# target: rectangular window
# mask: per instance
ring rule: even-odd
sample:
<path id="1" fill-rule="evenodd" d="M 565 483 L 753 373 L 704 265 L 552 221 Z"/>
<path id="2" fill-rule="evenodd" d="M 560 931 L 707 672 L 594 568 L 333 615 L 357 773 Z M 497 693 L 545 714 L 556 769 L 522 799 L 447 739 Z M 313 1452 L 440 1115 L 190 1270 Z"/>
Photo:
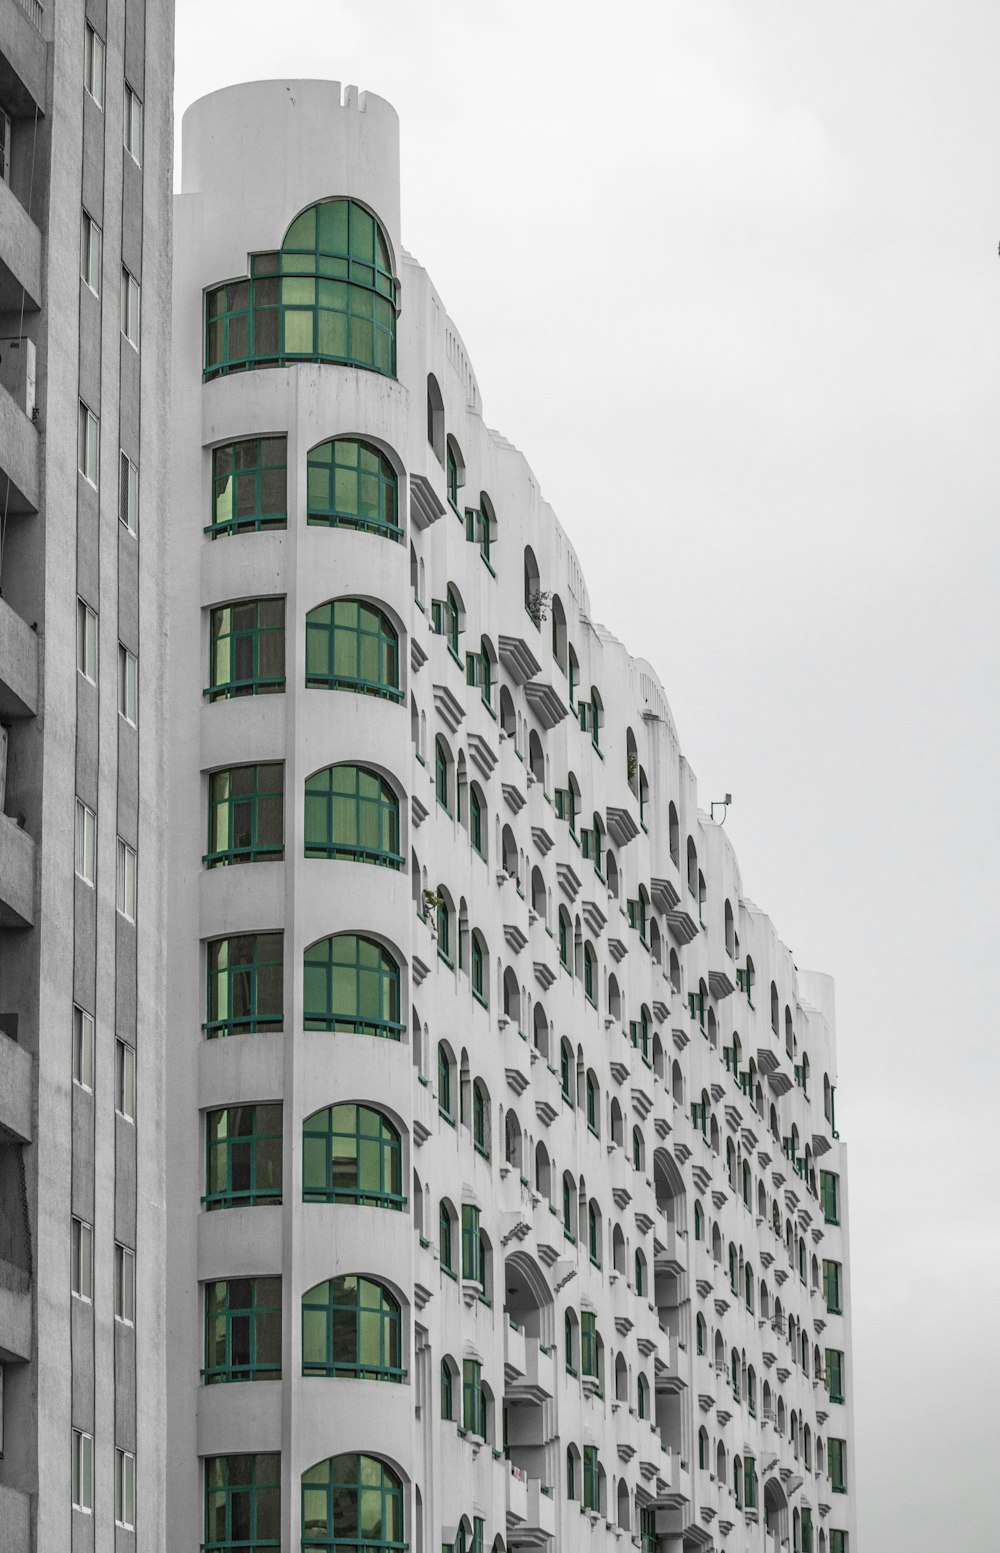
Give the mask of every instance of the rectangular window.
<path id="1" fill-rule="evenodd" d="M 847 1492 L 845 1475 L 846 1465 L 845 1461 L 846 1453 L 844 1439 L 829 1438 L 827 1444 L 827 1450 L 828 1472 L 832 1490 L 836 1493 L 843 1493 Z"/>
<path id="2" fill-rule="evenodd" d="M 136 903 L 136 878 L 137 856 L 135 851 L 119 836 L 117 843 L 117 879 L 116 902 L 118 912 L 130 921 L 135 921 Z"/>
<path id="3" fill-rule="evenodd" d="M 119 646 L 118 679 L 118 712 L 132 726 L 137 725 L 137 659 L 121 642 Z"/>
<path id="4" fill-rule="evenodd" d="M 134 1529 L 135 1501 L 135 1458 L 131 1453 L 116 1448 L 115 1455 L 115 1519 L 117 1524 L 128 1529 Z"/>
<path id="5" fill-rule="evenodd" d="M 839 1224 L 839 1178 L 836 1174 L 821 1170 L 820 1175 L 820 1193 L 825 1222 L 833 1224 Z"/>
<path id="6" fill-rule="evenodd" d="M 841 1264 L 837 1262 L 823 1259 L 823 1287 L 824 1299 L 828 1313 L 835 1314 L 842 1314 Z"/>
<path id="7" fill-rule="evenodd" d="M 843 1362 L 844 1356 L 842 1351 L 826 1349 L 825 1358 L 826 1382 L 829 1399 L 831 1403 L 844 1403 L 844 1398 Z"/>
<path id="8" fill-rule="evenodd" d="M 248 439 L 216 447 L 212 455 L 212 520 L 205 530 L 214 537 L 241 532 L 285 528 L 287 523 L 287 438 L 282 436 Z"/>
<path id="9" fill-rule="evenodd" d="M 93 1439 L 91 1435 L 80 1430 L 72 1429 L 72 1502 L 73 1508 L 89 1514 L 93 1509 Z"/>
<path id="10" fill-rule="evenodd" d="M 282 1107 L 280 1103 L 233 1106 L 208 1112 L 206 1118 L 206 1182 L 205 1205 L 208 1210 L 245 1206 L 280 1204 L 282 1200 Z"/>
<path id="11" fill-rule="evenodd" d="M 283 1029 L 283 933 L 244 934 L 212 941 L 207 945 L 207 1018 L 204 1028 L 209 1038 Z"/>
<path id="12" fill-rule="evenodd" d="M 116 1111 L 127 1120 L 135 1121 L 135 1048 L 119 1039 L 116 1043 Z"/>
<path id="13" fill-rule="evenodd" d="M 231 1455 L 205 1458 L 205 1550 L 239 1549 L 246 1553 L 252 1550 L 277 1549 L 281 1546 L 280 1506 L 280 1457 L 279 1453 Z M 332 1526 L 332 1514 L 343 1515 L 342 1505 L 346 1503 L 351 1526 L 367 1525 L 362 1507 L 373 1490 L 343 1490 L 323 1484 L 314 1489 L 303 1487 L 304 1526 L 308 1528 L 314 1515 L 318 1526 Z M 375 1488 L 373 1506 L 380 1506 L 379 1490 Z M 329 1510 L 330 1503 L 338 1505 L 336 1512 Z M 354 1543 L 360 1551 L 365 1542 Z"/>
<path id="14" fill-rule="evenodd" d="M 214 609 L 211 613 L 210 679 L 208 694 L 211 701 L 251 695 L 282 692 L 285 685 L 284 663 L 285 651 L 285 599 L 274 597 L 248 600 Z"/>
<path id="15" fill-rule="evenodd" d="M 462 1277 L 481 1284 L 482 1278 L 479 1226 L 480 1213 L 478 1208 L 469 1204 L 462 1204 Z"/>
<path id="16" fill-rule="evenodd" d="M 78 463 L 80 472 L 89 483 L 97 489 L 99 466 L 99 419 L 81 400 L 79 408 Z"/>
<path id="17" fill-rule="evenodd" d="M 93 1069 L 95 1022 L 93 1016 L 74 1004 L 73 1017 L 73 1080 L 84 1089 L 93 1090 Z"/>
<path id="18" fill-rule="evenodd" d="M 121 275 L 121 333 L 137 350 L 139 345 L 140 311 L 140 287 L 128 270 L 123 265 Z"/>
<path id="19" fill-rule="evenodd" d="M 92 810 L 78 798 L 76 804 L 76 857 L 75 868 L 77 876 L 92 887 L 96 883 L 96 816 Z"/>
<path id="20" fill-rule="evenodd" d="M 141 100 L 126 81 L 124 89 L 124 113 L 123 136 L 125 149 L 140 166 L 142 159 L 143 109 Z"/>
<path id="21" fill-rule="evenodd" d="M 830 1534 L 830 1553 L 848 1553 L 848 1534 L 845 1530 L 831 1529 Z"/>
<path id="22" fill-rule="evenodd" d="M 82 215 L 81 258 L 81 275 L 83 280 L 94 293 L 99 296 L 101 292 L 102 254 L 102 230 L 85 210 Z"/>
<path id="23" fill-rule="evenodd" d="M 96 683 L 98 646 L 97 615 L 83 600 L 78 598 L 77 617 L 77 667 L 79 672 L 92 683 Z"/>
<path id="24" fill-rule="evenodd" d="M 580 1318 L 581 1348 L 581 1365 L 582 1375 L 597 1378 L 599 1369 L 598 1360 L 598 1338 L 596 1326 L 596 1315 L 592 1312 L 583 1311 Z"/>
<path id="25" fill-rule="evenodd" d="M 119 1243 L 115 1244 L 115 1318 L 126 1324 L 133 1325 L 135 1317 L 135 1256 L 133 1251 Z"/>
<path id="26" fill-rule="evenodd" d="M 10 179 L 12 132 L 12 123 L 10 117 L 4 110 L 0 109 L 0 179 L 9 185 Z"/>
<path id="27" fill-rule="evenodd" d="M 104 106 L 105 49 L 104 42 L 89 24 L 86 27 L 85 50 L 85 88 L 100 108 Z"/>
<path id="28" fill-rule="evenodd" d="M 470 1433 L 477 1436 L 485 1436 L 485 1422 L 483 1416 L 483 1404 L 480 1362 L 465 1359 L 463 1363 L 463 1427 Z"/>
<path id="29" fill-rule="evenodd" d="M 131 462 L 123 449 L 120 453 L 119 493 L 119 520 L 130 533 L 136 533 L 138 524 L 139 478 L 137 466 Z"/>
<path id="30" fill-rule="evenodd" d="M 71 1221 L 71 1290 L 74 1295 L 90 1303 L 93 1297 L 93 1233 L 92 1226 L 75 1217 Z"/>
<path id="31" fill-rule="evenodd" d="M 205 1289 L 205 1360 L 204 1377 L 206 1384 L 273 1379 L 281 1377 L 282 1303 L 280 1277 L 259 1277 L 207 1283 Z"/>
<path id="32" fill-rule="evenodd" d="M 203 860 L 209 868 L 264 860 L 278 860 L 283 856 L 284 788 L 284 763 L 242 766 L 211 773 L 209 784 L 208 850 Z"/>
<path id="33" fill-rule="evenodd" d="M 583 1508 L 588 1511 L 600 1511 L 600 1470 L 597 1446 L 584 1445 L 583 1450 Z"/>

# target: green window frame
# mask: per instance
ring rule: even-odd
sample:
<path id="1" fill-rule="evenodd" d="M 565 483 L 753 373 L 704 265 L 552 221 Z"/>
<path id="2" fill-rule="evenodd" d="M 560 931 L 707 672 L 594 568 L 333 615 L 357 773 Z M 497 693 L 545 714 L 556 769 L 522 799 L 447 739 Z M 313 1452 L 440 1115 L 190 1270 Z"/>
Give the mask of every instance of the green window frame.
<path id="1" fill-rule="evenodd" d="M 572 1447 L 568 1447 L 566 1455 L 566 1495 L 569 1500 L 577 1499 L 576 1474 L 576 1461 Z"/>
<path id="2" fill-rule="evenodd" d="M 210 683 L 205 693 L 211 702 L 253 695 L 284 692 L 285 683 L 285 601 L 283 597 L 243 600 L 211 609 L 210 621 Z"/>
<path id="3" fill-rule="evenodd" d="M 830 1553 L 848 1553 L 848 1535 L 846 1531 L 839 1529 L 831 1529 L 829 1535 L 829 1547 Z"/>
<path id="4" fill-rule="evenodd" d="M 585 1445 L 583 1449 L 583 1508 L 587 1511 L 600 1512 L 600 1466 L 597 1446 Z"/>
<path id="5" fill-rule="evenodd" d="M 484 1274 L 481 1251 L 480 1230 L 480 1210 L 475 1205 L 463 1204 L 461 1209 L 462 1223 L 462 1278 L 482 1285 Z"/>
<path id="6" fill-rule="evenodd" d="M 401 1211 L 407 1203 L 402 1190 L 402 1145 L 398 1130 L 377 1108 L 347 1102 L 322 1109 L 307 1117 L 303 1123 L 303 1201 L 307 1203 L 346 1203 Z"/>
<path id="7" fill-rule="evenodd" d="M 306 615 L 306 688 L 350 691 L 400 702 L 404 696 L 399 683 L 399 645 L 398 634 L 385 615 L 373 605 L 350 597 L 325 602 Z"/>
<path id="8" fill-rule="evenodd" d="M 842 1314 L 841 1264 L 835 1261 L 823 1259 L 823 1294 L 827 1312 L 831 1314 Z"/>
<path id="9" fill-rule="evenodd" d="M 396 370 L 396 310 L 398 289 L 388 245 L 380 223 L 372 213 L 353 200 L 334 198 L 309 207 L 295 219 L 286 233 L 280 251 L 250 255 L 250 275 L 207 290 L 205 297 L 205 379 L 260 367 L 281 366 L 304 360 L 353 365 L 394 378 Z"/>
<path id="10" fill-rule="evenodd" d="M 844 1356 L 843 1351 L 826 1348 L 825 1353 L 825 1371 L 828 1396 L 831 1403 L 843 1403 L 845 1399 L 843 1374 L 844 1370 Z"/>
<path id="11" fill-rule="evenodd" d="M 343 764 L 324 768 L 308 777 L 305 783 L 304 829 L 304 851 L 307 858 L 348 859 L 399 870 L 404 860 L 399 850 L 400 840 L 399 798 L 388 780 L 377 772 L 361 766 Z"/>
<path id="12" fill-rule="evenodd" d="M 471 939 L 471 980 L 473 996 L 484 1007 L 488 1006 L 487 987 L 486 958 L 482 942 L 478 934 L 474 932 Z"/>
<path id="13" fill-rule="evenodd" d="M 458 470 L 457 459 L 449 442 L 446 452 L 446 468 L 448 501 L 454 510 L 458 512 Z"/>
<path id="14" fill-rule="evenodd" d="M 466 681 L 469 686 L 476 686 L 480 688 L 482 703 L 492 711 L 492 669 L 491 660 L 484 643 L 479 653 L 466 653 Z"/>
<path id="15" fill-rule="evenodd" d="M 447 813 L 451 815 L 450 798 L 450 785 L 448 756 L 441 739 L 437 738 L 435 742 L 435 789 L 437 802 Z"/>
<path id="16" fill-rule="evenodd" d="M 439 1207 L 439 1254 L 441 1265 L 446 1271 L 454 1276 L 454 1252 L 453 1219 L 447 1204 L 442 1200 Z"/>
<path id="17" fill-rule="evenodd" d="M 749 1456 L 744 1458 L 743 1467 L 743 1488 L 744 1508 L 748 1510 L 757 1509 L 758 1499 L 758 1483 L 754 1458 Z"/>
<path id="18" fill-rule="evenodd" d="M 207 1210 L 237 1207 L 280 1204 L 282 1200 L 282 1107 L 281 1102 L 227 1107 L 207 1112 L 206 1120 L 206 1189 L 204 1201 Z"/>
<path id="19" fill-rule="evenodd" d="M 649 1409 L 648 1396 L 649 1392 L 648 1383 L 644 1376 L 640 1374 L 637 1381 L 637 1413 L 640 1421 L 646 1420 L 649 1415 Z"/>
<path id="20" fill-rule="evenodd" d="M 281 1376 L 282 1341 L 282 1285 L 280 1276 L 233 1279 L 205 1283 L 205 1352 L 203 1377 L 206 1384 L 277 1379 Z"/>
<path id="21" fill-rule="evenodd" d="M 322 443 L 310 450 L 307 457 L 307 525 L 351 528 L 400 540 L 404 534 L 399 522 L 397 474 L 387 457 L 375 446 L 359 439 L 337 438 Z"/>
<path id="22" fill-rule="evenodd" d="M 209 781 L 208 850 L 202 861 L 210 868 L 260 861 L 280 860 L 284 853 L 284 765 L 282 761 L 259 765 L 243 765 L 212 772 Z"/>
<path id="23" fill-rule="evenodd" d="M 483 806 L 475 786 L 470 786 L 469 814 L 470 824 L 470 840 L 472 847 L 480 857 L 485 858 L 485 850 L 483 832 Z"/>
<path id="24" fill-rule="evenodd" d="M 820 1170 L 820 1196 L 825 1222 L 836 1225 L 840 1223 L 839 1210 L 839 1177 L 834 1173 Z"/>
<path id="25" fill-rule="evenodd" d="M 212 452 L 212 521 L 203 530 L 215 539 L 228 535 L 287 528 L 287 437 L 281 436 L 243 439 L 215 447 Z"/>
<path id="26" fill-rule="evenodd" d="M 575 1347 L 575 1333 L 573 1320 L 571 1312 L 567 1310 L 564 1316 L 565 1370 L 573 1376 L 577 1375 Z"/>
<path id="27" fill-rule="evenodd" d="M 454 1380 L 452 1370 L 448 1360 L 441 1360 L 441 1415 L 442 1421 L 454 1421 Z"/>
<path id="28" fill-rule="evenodd" d="M 401 1482 L 391 1468 L 377 1458 L 359 1453 L 346 1453 L 318 1463 L 302 1474 L 302 1549 L 331 1553 L 405 1553 L 403 1491 Z"/>
<path id="29" fill-rule="evenodd" d="M 592 1076 L 588 1073 L 586 1077 L 585 1089 L 586 1093 L 586 1117 L 588 1129 L 597 1136 L 598 1132 L 597 1093 Z"/>
<path id="30" fill-rule="evenodd" d="M 696 1318 L 696 1350 L 698 1355 L 704 1355 L 706 1352 L 706 1325 L 702 1316 L 699 1313 Z"/>
<path id="31" fill-rule="evenodd" d="M 584 1376 L 599 1379 L 599 1349 L 600 1341 L 596 1324 L 596 1315 L 592 1312 L 582 1311 L 580 1317 L 581 1353 L 581 1371 Z"/>
<path id="32" fill-rule="evenodd" d="M 572 1233 L 572 1192 L 569 1182 L 564 1177 L 563 1186 L 563 1220 L 564 1236 L 575 1244 L 575 1238 Z"/>
<path id="33" fill-rule="evenodd" d="M 247 1553 L 269 1548 L 279 1549 L 281 1544 L 280 1475 L 281 1458 L 279 1453 L 252 1453 L 205 1458 L 205 1538 L 202 1553 L 228 1553 L 232 1550 L 243 1550 Z"/>
<path id="34" fill-rule="evenodd" d="M 656 1553 L 656 1514 L 655 1509 L 647 1508 L 641 1508 L 639 1517 L 640 1533 L 640 1553 Z"/>
<path id="35" fill-rule="evenodd" d="M 558 923 L 558 948 L 560 965 L 565 969 L 569 969 L 569 922 L 564 910 L 560 908 Z"/>
<path id="36" fill-rule="evenodd" d="M 640 1249 L 635 1252 L 634 1276 L 636 1297 L 643 1298 L 646 1292 L 646 1266 L 644 1254 Z"/>
<path id="37" fill-rule="evenodd" d="M 694 1207 L 694 1237 L 696 1242 L 702 1241 L 704 1237 L 704 1216 L 700 1202 L 696 1201 Z"/>
<path id="38" fill-rule="evenodd" d="M 593 951 L 588 944 L 584 946 L 584 990 L 586 999 L 592 1006 L 596 1007 L 596 960 Z"/>
<path id="39" fill-rule="evenodd" d="M 801 1512 L 801 1529 L 802 1553 L 814 1553 L 814 1548 L 812 1514 L 811 1508 L 804 1506 Z M 809 1464 L 806 1462 L 807 1469 Z"/>
<path id="40" fill-rule="evenodd" d="M 283 1028 L 283 932 L 245 934 L 209 941 L 207 948 L 207 1018 L 203 1027 L 209 1039 L 244 1034 L 279 1031 Z"/>
<path id="41" fill-rule="evenodd" d="M 322 1281 L 302 1296 L 302 1375 L 308 1377 L 347 1378 L 402 1383 L 407 1375 L 401 1364 L 402 1340 L 400 1304 L 386 1287 L 375 1281 L 353 1274 Z"/>
<path id="42" fill-rule="evenodd" d="M 846 1458 L 845 1441 L 839 1438 L 829 1437 L 827 1441 L 827 1457 L 828 1473 L 832 1491 L 836 1493 L 846 1493 Z"/>
<path id="43" fill-rule="evenodd" d="M 360 1034 L 399 1040 L 405 1027 L 400 1021 L 400 970 L 392 955 L 379 943 L 362 935 L 338 934 L 319 941 L 306 949 L 304 956 L 304 1029 L 309 1030 Z"/>
<path id="44" fill-rule="evenodd" d="M 451 1063 L 445 1047 L 439 1043 L 437 1069 L 438 1101 L 439 1112 L 450 1121 L 454 1120 L 452 1106 L 451 1083 Z"/>
<path id="45" fill-rule="evenodd" d="M 443 889 L 439 886 L 437 893 L 436 922 L 437 949 L 438 955 L 450 968 L 453 964 L 451 949 L 451 915 Z"/>
<path id="46" fill-rule="evenodd" d="M 591 1263 L 598 1267 L 602 1266 L 599 1223 L 597 1211 L 594 1203 L 589 1203 L 588 1208 L 588 1247 Z"/>
<path id="47" fill-rule="evenodd" d="M 482 1368 L 479 1362 L 466 1359 L 463 1362 L 463 1426 L 465 1430 L 474 1435 L 485 1438 L 485 1410 L 481 1374 Z"/>
<path id="48" fill-rule="evenodd" d="M 561 1097 L 572 1106 L 573 1102 L 572 1085 L 572 1057 L 568 1047 L 565 1043 L 561 1045 L 560 1056 L 560 1073 Z"/>
<path id="49" fill-rule="evenodd" d="M 642 1135 L 639 1127 L 634 1125 L 632 1139 L 632 1167 L 637 1171 L 641 1171 L 643 1167 L 643 1144 Z"/>
<path id="50" fill-rule="evenodd" d="M 490 1158 L 488 1121 L 489 1117 L 487 1097 L 481 1084 L 477 1081 L 473 1087 L 473 1136 L 474 1146 L 479 1153 L 488 1160 Z"/>

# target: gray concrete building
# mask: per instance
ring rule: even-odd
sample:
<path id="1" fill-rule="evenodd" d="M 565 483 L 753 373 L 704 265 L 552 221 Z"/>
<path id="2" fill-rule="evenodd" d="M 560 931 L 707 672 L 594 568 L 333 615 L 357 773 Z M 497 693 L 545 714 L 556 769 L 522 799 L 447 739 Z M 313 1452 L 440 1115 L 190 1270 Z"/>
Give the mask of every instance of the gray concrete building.
<path id="1" fill-rule="evenodd" d="M 171 614 L 168 1485 L 177 1549 L 388 1553 L 611 1553 L 855 1553 L 846 1152 L 835 1123 L 836 1035 L 830 978 L 802 971 L 748 891 L 719 812 L 704 808 L 658 674 L 597 623 L 577 556 L 523 455 L 487 424 L 473 363 L 429 276 L 401 245 L 398 122 L 388 102 L 332 81 L 263 81 L 218 91 L 187 110 L 175 221 L 174 396 L 169 575 Z"/>
<path id="2" fill-rule="evenodd" d="M 0 0 L 0 1547 L 7 1553 L 164 1548 L 164 1467 L 163 870 L 163 572 L 170 287 L 173 5 L 164 0 Z"/>

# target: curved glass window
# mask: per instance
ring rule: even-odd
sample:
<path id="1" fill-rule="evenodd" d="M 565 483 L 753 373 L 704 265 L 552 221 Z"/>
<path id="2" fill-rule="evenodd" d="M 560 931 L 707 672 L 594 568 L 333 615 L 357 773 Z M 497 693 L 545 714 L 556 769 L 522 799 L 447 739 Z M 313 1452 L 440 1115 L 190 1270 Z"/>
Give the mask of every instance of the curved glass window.
<path id="1" fill-rule="evenodd" d="M 211 610 L 210 683 L 207 693 L 211 701 L 261 694 L 277 693 L 284 691 L 284 597 L 246 600 Z"/>
<path id="2" fill-rule="evenodd" d="M 325 1281 L 305 1293 L 302 1300 L 302 1359 L 304 1376 L 347 1377 L 402 1382 L 406 1375 L 401 1366 L 401 1324 L 399 1303 L 381 1284 L 359 1276 L 350 1275 Z"/>
<path id="3" fill-rule="evenodd" d="M 306 615 L 306 687 L 355 691 L 400 701 L 398 635 L 386 617 L 376 607 L 354 599 L 338 599 L 318 606 Z"/>
<path id="4" fill-rule="evenodd" d="M 282 1203 L 282 1103 L 264 1104 L 232 1106 L 208 1112 L 206 1119 L 206 1190 L 204 1200 L 207 1210 Z"/>
<path id="5" fill-rule="evenodd" d="M 238 1279 L 208 1283 L 205 1287 L 205 1365 L 203 1373 L 206 1384 L 281 1378 L 281 1281 L 280 1277 Z"/>
<path id="6" fill-rule="evenodd" d="M 283 436 L 250 438 L 213 448 L 212 463 L 213 482 L 212 520 L 205 530 L 215 538 L 230 534 L 287 527 L 286 453 L 287 439 Z"/>
<path id="7" fill-rule="evenodd" d="M 389 783 L 375 772 L 351 764 L 326 768 L 308 777 L 305 784 L 304 845 L 306 858 L 347 858 L 398 869 L 404 860 L 399 852 L 399 800 Z"/>
<path id="8" fill-rule="evenodd" d="M 264 765 L 249 765 L 213 772 L 209 780 L 209 820 L 208 851 L 203 860 L 209 868 L 265 860 L 280 860 L 283 854 L 284 768 L 281 761 Z"/>
<path id="9" fill-rule="evenodd" d="M 380 1460 L 366 1455 L 350 1453 L 331 1458 L 317 1464 L 302 1474 L 302 1549 L 330 1553 L 382 1553 L 386 1550 L 405 1550 L 402 1484 L 394 1472 Z"/>
<path id="10" fill-rule="evenodd" d="M 208 944 L 207 1018 L 204 1028 L 209 1038 L 282 1029 L 283 1022 L 283 932 L 242 935 L 214 940 Z"/>
<path id="11" fill-rule="evenodd" d="M 304 1026 L 306 1030 L 340 1031 L 398 1039 L 404 1027 L 399 1021 L 400 999 L 400 975 L 398 966 L 387 950 L 371 939 L 342 933 L 320 941 L 306 950 L 304 957 Z"/>
<path id="12" fill-rule="evenodd" d="M 366 442 L 340 438 L 322 443 L 309 452 L 307 463 L 307 524 L 349 527 L 402 539 L 402 530 L 398 523 L 398 491 L 396 474 L 388 460 L 379 450 Z"/>
<path id="13" fill-rule="evenodd" d="M 205 1540 L 202 1553 L 221 1553 L 231 1549 L 260 1550 L 280 1547 L 280 1453 L 259 1453 L 212 1457 L 205 1459 Z"/>
<path id="14" fill-rule="evenodd" d="M 401 1143 L 399 1133 L 381 1112 L 369 1107 L 353 1104 L 342 1104 L 321 1110 L 306 1118 L 303 1124 L 303 1200 L 308 1203 L 331 1203 L 344 1202 L 402 1210 L 406 1200 L 402 1193 Z"/>
<path id="15" fill-rule="evenodd" d="M 280 251 L 251 255 L 250 276 L 211 289 L 206 293 L 205 378 L 210 378 L 250 368 L 285 365 L 301 360 L 340 362 L 396 376 L 396 302 L 398 289 L 385 236 L 374 215 L 352 200 L 340 198 L 322 202 L 299 214 L 287 231 Z"/>

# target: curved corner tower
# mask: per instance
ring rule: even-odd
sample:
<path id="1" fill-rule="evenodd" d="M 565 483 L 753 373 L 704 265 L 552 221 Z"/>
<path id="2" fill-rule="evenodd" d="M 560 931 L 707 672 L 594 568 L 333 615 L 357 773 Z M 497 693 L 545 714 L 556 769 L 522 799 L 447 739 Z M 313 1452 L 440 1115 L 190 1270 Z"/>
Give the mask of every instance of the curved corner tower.
<path id="1" fill-rule="evenodd" d="M 831 989 L 800 977 L 766 917 L 746 898 L 725 832 L 702 814 L 660 682 L 592 619 L 579 564 L 521 454 L 483 424 L 477 380 L 429 278 L 400 248 L 397 116 L 383 100 L 334 83 L 275 81 L 223 90 L 188 110 L 175 232 L 174 440 L 170 547 L 171 693 L 169 1500 L 172 1544 L 208 1549 L 611 1549 L 847 1553 L 851 1524 L 845 1165 L 833 1121 L 834 1055 Z"/>

